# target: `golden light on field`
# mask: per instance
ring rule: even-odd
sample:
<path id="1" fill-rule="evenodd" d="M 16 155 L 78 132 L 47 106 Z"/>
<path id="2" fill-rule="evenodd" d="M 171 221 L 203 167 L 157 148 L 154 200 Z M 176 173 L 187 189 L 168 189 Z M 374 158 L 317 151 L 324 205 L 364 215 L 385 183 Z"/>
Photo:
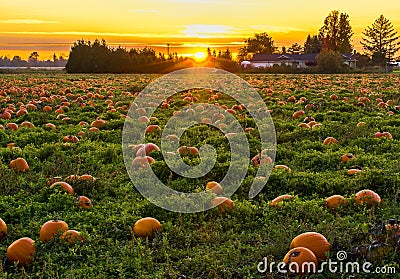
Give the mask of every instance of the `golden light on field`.
<path id="1" fill-rule="evenodd" d="M 205 60 L 206 56 L 206 53 L 204 52 L 196 52 L 194 55 L 195 60 L 199 62 Z"/>

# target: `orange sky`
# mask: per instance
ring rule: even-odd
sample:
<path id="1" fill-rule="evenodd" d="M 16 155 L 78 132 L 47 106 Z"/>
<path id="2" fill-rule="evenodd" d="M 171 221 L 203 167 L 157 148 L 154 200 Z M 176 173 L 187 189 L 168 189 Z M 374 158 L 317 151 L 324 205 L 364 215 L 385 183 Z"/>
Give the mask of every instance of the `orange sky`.
<path id="1" fill-rule="evenodd" d="M 392 22 L 396 29 L 400 34 L 400 7 L 397 0 L 385 0 L 381 6 L 378 1 L 342 0 L 331 1 L 311 0 L 288 0 L 284 1 L 268 0 L 150 0 L 143 1 L 131 0 L 115 0 L 111 1 L 95 0 L 71 0 L 67 1 L 47 0 L 15 0 L 0 4 L 0 56 L 21 55 L 24 59 L 33 51 L 38 51 L 41 59 L 47 59 L 54 53 L 68 55 L 71 44 L 78 39 L 87 39 L 104 38 L 110 46 L 122 45 L 128 48 L 148 46 L 162 52 L 166 52 L 166 44 L 170 42 L 170 50 L 181 55 L 192 54 L 199 51 L 205 51 L 207 47 L 218 50 L 228 47 L 234 52 L 243 44 L 243 40 L 257 32 L 268 32 L 273 38 L 277 46 L 289 46 L 295 42 L 303 44 L 308 34 L 316 34 L 330 11 L 335 9 L 349 14 L 354 33 L 353 42 L 356 49 L 361 51 L 360 42 L 362 31 L 382 14 Z"/>

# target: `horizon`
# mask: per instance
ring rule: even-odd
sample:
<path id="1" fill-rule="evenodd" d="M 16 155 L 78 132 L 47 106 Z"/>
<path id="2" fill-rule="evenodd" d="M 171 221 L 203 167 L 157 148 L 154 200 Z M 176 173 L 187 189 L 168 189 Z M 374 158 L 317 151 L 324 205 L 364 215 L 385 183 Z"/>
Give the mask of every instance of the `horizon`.
<path id="1" fill-rule="evenodd" d="M 363 53 L 360 43 L 363 30 L 370 25 L 382 14 L 391 21 L 396 31 L 400 34 L 400 8 L 395 0 L 387 0 L 384 6 L 378 6 L 375 2 L 370 4 L 359 0 L 350 3 L 344 0 L 328 3 L 312 0 L 299 2 L 292 0 L 285 2 L 284 8 L 279 1 L 250 0 L 245 2 L 240 0 L 153 0 L 137 3 L 126 0 L 117 0 L 112 3 L 92 0 L 82 3 L 75 0 L 71 0 L 67 6 L 55 6 L 54 1 L 38 0 L 33 3 L 25 0 L 3 3 L 0 24 L 0 56 L 12 58 L 15 54 L 26 60 L 33 51 L 39 52 L 39 60 L 46 60 L 54 55 L 67 57 L 73 43 L 81 39 L 87 40 L 104 39 L 110 47 L 140 48 L 151 47 L 157 52 L 167 54 L 167 43 L 171 53 L 177 52 L 178 56 L 193 57 L 200 52 L 206 53 L 207 47 L 217 51 L 229 48 L 235 57 L 246 38 L 251 37 L 256 33 L 267 32 L 273 39 L 275 44 L 280 50 L 282 46 L 289 47 L 294 43 L 303 45 L 308 34 L 316 35 L 330 11 L 335 10 L 349 14 L 351 24 L 354 34 L 352 38 L 353 47 L 359 52 Z"/>

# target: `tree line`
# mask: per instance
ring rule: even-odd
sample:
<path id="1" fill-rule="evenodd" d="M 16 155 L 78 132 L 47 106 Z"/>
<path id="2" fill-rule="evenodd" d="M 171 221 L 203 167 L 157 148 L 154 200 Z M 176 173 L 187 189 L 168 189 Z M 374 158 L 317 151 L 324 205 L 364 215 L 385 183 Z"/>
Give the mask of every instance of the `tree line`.
<path id="1" fill-rule="evenodd" d="M 58 58 L 54 53 L 52 59 L 43 60 L 39 60 L 39 56 L 38 52 L 34 51 L 35 52 L 32 52 L 27 60 L 22 59 L 20 56 L 16 55 L 11 59 L 6 56 L 2 57 L 0 57 L 0 67 L 28 67 L 26 68 L 33 67 L 65 67 L 67 60 L 61 54 Z"/>
<path id="2" fill-rule="evenodd" d="M 240 49 L 238 57 L 240 61 L 247 60 L 251 60 L 252 55 L 258 53 L 264 53 L 268 54 L 277 53 L 288 53 L 292 54 L 297 53 L 321 53 L 321 60 L 330 56 L 340 60 L 339 53 L 352 53 L 353 47 L 351 40 L 353 33 L 348 14 L 335 10 L 330 12 L 324 20 L 324 24 L 319 30 L 318 34 L 313 35 L 309 34 L 303 46 L 295 43 L 289 48 L 284 47 L 279 51 L 275 45 L 272 37 L 265 32 L 255 34 L 254 37 L 246 39 L 244 47 Z M 359 56 L 363 62 L 369 62 L 370 65 L 375 65 L 384 66 L 395 58 L 395 55 L 400 48 L 399 37 L 391 22 L 382 15 L 370 26 L 363 31 L 362 43 L 364 54 Z"/>

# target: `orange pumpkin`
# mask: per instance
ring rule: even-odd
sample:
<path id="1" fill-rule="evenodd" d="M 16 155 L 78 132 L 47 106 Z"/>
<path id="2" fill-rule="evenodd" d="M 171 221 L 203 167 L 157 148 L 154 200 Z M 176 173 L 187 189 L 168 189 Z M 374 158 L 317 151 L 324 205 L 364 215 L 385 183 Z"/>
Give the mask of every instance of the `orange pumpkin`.
<path id="1" fill-rule="evenodd" d="M 305 111 L 303 110 L 298 110 L 300 111 L 295 111 L 297 112 L 293 113 L 292 118 L 295 119 L 300 118 L 298 117 L 303 116 L 305 115 Z"/>
<path id="2" fill-rule="evenodd" d="M 71 185 L 66 182 L 60 181 L 54 183 L 49 187 L 52 188 L 53 188 L 57 186 L 60 186 L 62 190 L 63 190 L 67 192 L 72 195 L 74 195 L 74 191 Z"/>
<path id="3" fill-rule="evenodd" d="M 339 142 L 338 140 L 332 137 L 328 137 L 324 140 L 323 144 L 325 145 L 338 144 Z"/>
<path id="4" fill-rule="evenodd" d="M 216 194 L 217 195 L 219 195 L 223 193 L 223 189 L 221 185 L 217 182 L 213 181 L 206 183 L 206 190 L 208 190 Z"/>
<path id="5" fill-rule="evenodd" d="M 233 201 L 231 199 L 224 197 L 215 197 L 211 202 L 211 206 L 213 207 L 218 206 L 219 210 L 222 212 L 224 212 L 228 210 L 233 210 L 235 206 Z"/>
<path id="6" fill-rule="evenodd" d="M 0 218 L 0 240 L 6 236 L 7 234 L 7 226 L 5 222 Z"/>
<path id="7" fill-rule="evenodd" d="M 341 161 L 344 163 L 346 163 L 353 159 L 357 159 L 356 158 L 353 154 L 349 153 L 350 154 L 345 154 L 341 156 Z"/>
<path id="8" fill-rule="evenodd" d="M 79 141 L 79 140 L 76 136 L 72 135 L 68 135 L 64 137 L 63 140 L 65 142 L 75 143 Z"/>
<path id="9" fill-rule="evenodd" d="M 47 221 L 47 222 L 43 224 L 40 230 L 40 240 L 43 242 L 49 241 L 51 239 L 56 235 L 60 233 L 68 230 L 68 226 L 66 222 L 59 220 L 57 216 L 56 216 L 54 220 Z"/>
<path id="10" fill-rule="evenodd" d="M 297 247 L 290 250 L 284 257 L 283 261 L 286 265 L 287 269 L 290 273 L 296 273 L 300 274 L 309 273 L 315 273 L 318 268 L 318 260 L 315 255 L 310 249 L 303 247 Z"/>
<path id="11" fill-rule="evenodd" d="M 328 208 L 337 208 L 346 203 L 346 199 L 343 196 L 339 195 L 334 195 L 327 198 L 326 197 L 325 203 Z"/>
<path id="12" fill-rule="evenodd" d="M 21 172 L 25 172 L 29 170 L 29 166 L 28 164 L 24 158 L 18 158 L 16 159 L 11 161 L 10 164 L 10 168 L 15 170 L 16 171 Z"/>
<path id="13" fill-rule="evenodd" d="M 284 165 L 277 165 L 272 169 L 283 169 L 287 171 L 287 172 L 291 172 L 291 170 L 288 166 Z"/>
<path id="14" fill-rule="evenodd" d="M 378 132 L 374 134 L 374 137 L 377 138 L 385 138 L 392 139 L 392 136 L 390 132 Z"/>
<path id="15" fill-rule="evenodd" d="M 327 257 L 326 255 L 330 250 L 331 245 L 330 244 L 323 235 L 316 232 L 307 232 L 299 235 L 295 237 L 292 241 L 290 245 L 290 249 L 300 247 L 304 247 L 310 249 L 315 255 L 318 260 L 321 261 L 325 260 Z"/>
<path id="16" fill-rule="evenodd" d="M 353 175 L 357 173 L 362 173 L 362 170 L 360 169 L 355 168 L 353 169 L 349 169 L 348 172 L 349 175 Z"/>
<path id="17" fill-rule="evenodd" d="M 159 130 L 160 130 L 160 127 L 157 125 L 156 125 L 152 124 L 154 125 L 149 125 L 145 130 L 146 135 L 148 133 L 156 132 L 154 131 Z"/>
<path id="18" fill-rule="evenodd" d="M 50 123 L 46 123 L 45 126 L 46 127 L 47 127 L 53 130 L 53 131 L 57 130 L 56 126 L 54 124 Z"/>
<path id="19" fill-rule="evenodd" d="M 359 204 L 376 205 L 381 203 L 381 199 L 379 195 L 373 191 L 371 190 L 362 190 L 358 192 L 357 192 L 355 197 L 355 201 L 358 205 Z"/>
<path id="20" fill-rule="evenodd" d="M 33 128 L 35 127 L 34 124 L 28 121 L 24 121 L 20 126 L 22 127 Z"/>
<path id="21" fill-rule="evenodd" d="M 137 221 L 134 225 L 133 231 L 135 235 L 139 236 L 140 237 L 153 237 L 154 233 L 154 231 L 160 232 L 161 230 L 161 226 L 160 222 L 156 219 L 151 217 L 146 217 Z"/>
<path id="22" fill-rule="evenodd" d="M 80 206 L 85 209 L 88 209 L 92 207 L 92 203 L 90 199 L 88 197 L 84 196 L 78 196 L 78 200 L 79 206 Z"/>
<path id="23" fill-rule="evenodd" d="M 100 129 L 100 127 L 104 125 L 106 122 L 107 121 L 100 119 L 98 119 L 96 120 L 91 123 L 91 127 L 94 127 Z"/>
<path id="24" fill-rule="evenodd" d="M 85 181 L 94 181 L 97 179 L 91 175 L 87 174 L 85 174 L 80 176 L 79 176 L 78 180 Z"/>
<path id="25" fill-rule="evenodd" d="M 18 262 L 18 265 L 23 266 L 27 263 L 32 263 L 32 257 L 36 249 L 35 250 L 34 242 L 31 238 L 27 237 L 23 237 L 13 242 L 7 249 L 7 258 L 12 262 Z"/>
<path id="26" fill-rule="evenodd" d="M 67 230 L 62 234 L 61 239 L 65 240 L 66 241 L 71 244 L 75 243 L 76 241 L 83 242 L 83 238 L 79 232 L 75 230 Z"/>
<path id="27" fill-rule="evenodd" d="M 293 198 L 292 195 L 286 194 L 284 195 L 279 196 L 272 200 L 270 204 L 269 204 L 270 206 L 280 208 L 282 203 L 283 203 L 283 200 L 289 200 Z"/>
<path id="28" fill-rule="evenodd" d="M 6 129 L 9 129 L 13 131 L 17 131 L 18 129 L 18 125 L 15 123 L 9 123 L 7 124 L 6 125 Z"/>

